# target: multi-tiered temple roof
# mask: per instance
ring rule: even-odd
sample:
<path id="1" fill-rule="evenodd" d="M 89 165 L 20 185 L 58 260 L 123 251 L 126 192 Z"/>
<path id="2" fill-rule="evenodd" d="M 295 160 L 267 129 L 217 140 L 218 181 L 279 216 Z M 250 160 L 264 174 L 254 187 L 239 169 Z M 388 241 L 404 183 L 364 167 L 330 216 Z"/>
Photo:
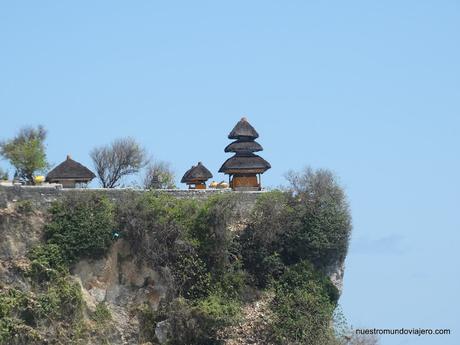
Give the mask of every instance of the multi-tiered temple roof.
<path id="1" fill-rule="evenodd" d="M 272 166 L 261 157 L 253 153 L 258 152 L 263 150 L 262 146 L 254 140 L 260 136 L 244 116 L 235 126 L 228 136 L 229 139 L 237 139 L 225 148 L 225 152 L 233 152 L 236 154 L 224 162 L 219 171 L 232 176 L 234 181 L 230 181 L 232 188 L 256 188 L 260 189 L 260 182 L 258 182 L 256 174 L 262 174 Z"/>
<path id="2" fill-rule="evenodd" d="M 235 126 L 228 136 L 229 139 L 237 139 L 227 146 L 224 151 L 227 152 L 233 152 L 236 154 L 224 162 L 219 171 L 227 174 L 231 174 L 244 172 L 249 173 L 262 173 L 271 168 L 271 165 L 265 160 L 252 152 L 263 151 L 262 146 L 254 140 L 260 136 L 244 116 Z"/>

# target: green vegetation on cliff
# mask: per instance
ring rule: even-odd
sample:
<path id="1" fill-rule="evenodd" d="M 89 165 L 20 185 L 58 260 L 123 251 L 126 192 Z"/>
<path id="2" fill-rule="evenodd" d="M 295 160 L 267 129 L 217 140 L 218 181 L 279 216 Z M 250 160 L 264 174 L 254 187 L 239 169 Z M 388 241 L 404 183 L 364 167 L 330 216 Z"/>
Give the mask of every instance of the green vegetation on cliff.
<path id="1" fill-rule="evenodd" d="M 154 314 L 152 327 L 158 322 L 166 321 L 170 328 L 169 344 L 218 344 L 222 342 L 219 331 L 237 321 L 242 307 L 255 289 L 275 291 L 275 297 L 270 307 L 275 317 L 270 321 L 271 341 L 277 344 L 324 344 L 328 341 L 334 341 L 330 326 L 332 316 L 340 293 L 325 274 L 333 267 L 342 264 L 346 254 L 351 226 L 350 216 L 343 192 L 329 172 L 324 171 L 314 172 L 307 170 L 303 175 L 291 175 L 291 179 L 297 179 L 291 190 L 269 192 L 261 195 L 242 228 L 238 228 L 239 206 L 238 194 L 216 196 L 204 201 L 180 200 L 161 195 L 150 194 L 137 199 L 120 211 L 121 225 L 126 237 L 136 249 L 142 259 L 149 261 L 152 265 L 167 268 L 163 273 L 169 276 L 168 295 Z"/>
<path id="2" fill-rule="evenodd" d="M 31 288 L 23 290 L 16 288 L 4 288 L 0 285 L 0 344 L 50 344 L 49 333 L 53 344 L 84 344 L 91 327 L 85 325 L 83 315 L 84 304 L 80 286 L 69 274 L 70 265 L 80 258 L 94 258 L 104 256 L 112 242 L 111 236 L 114 224 L 113 204 L 105 198 L 95 195 L 89 195 L 78 198 L 67 198 L 58 203 L 54 203 L 49 212 L 49 219 L 45 226 L 45 243 L 35 246 L 29 253 L 30 265 L 22 271 L 22 275 Z M 101 308 L 97 308 L 94 314 L 97 319 L 101 318 Z M 31 208 L 27 213 L 34 212 Z"/>
<path id="3" fill-rule="evenodd" d="M 291 189 L 262 193 L 249 214 L 240 193 L 231 193 L 214 196 L 204 200 L 175 198 L 164 194 L 151 192 L 132 196 L 116 204 L 95 193 L 90 193 L 77 199 L 68 198 L 54 204 L 49 211 L 49 218 L 45 226 L 45 242 L 29 252 L 30 266 L 24 274 L 34 288 L 27 293 L 14 289 L 0 289 L 0 344 L 10 344 L 20 338 L 23 344 L 39 343 L 45 329 L 54 336 L 57 344 L 77 343 L 86 344 L 91 328 L 84 321 L 84 306 L 78 284 L 73 282 L 69 273 L 74 263 L 83 258 L 101 258 L 110 250 L 115 232 L 128 242 L 138 264 L 146 264 L 159 272 L 166 285 L 166 295 L 155 310 L 149 305 L 138 306 L 137 312 L 140 322 L 139 339 L 144 342 L 159 343 L 155 329 L 160 323 L 165 328 L 167 344 L 223 344 L 226 337 L 225 330 L 241 320 L 243 307 L 262 294 L 270 293 L 274 296 L 268 305 L 271 315 L 266 328 L 268 342 L 274 344 L 339 344 L 330 327 L 339 292 L 327 276 L 331 268 L 341 266 L 346 255 L 351 226 L 350 216 L 343 192 L 330 173 L 323 171 L 315 172 L 308 170 L 301 175 L 291 175 Z M 91 317 L 92 321 L 109 328 L 110 312 L 104 304 L 99 304 Z"/>

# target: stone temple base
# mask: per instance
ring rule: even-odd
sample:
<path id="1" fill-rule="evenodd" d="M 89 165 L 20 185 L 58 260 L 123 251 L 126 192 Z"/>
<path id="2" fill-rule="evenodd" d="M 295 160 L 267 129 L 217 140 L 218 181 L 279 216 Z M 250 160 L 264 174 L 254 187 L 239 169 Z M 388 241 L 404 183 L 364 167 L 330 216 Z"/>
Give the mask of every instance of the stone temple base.
<path id="1" fill-rule="evenodd" d="M 259 191 L 260 189 L 259 187 L 245 186 L 237 186 L 239 187 L 234 187 L 233 190 L 236 191 Z"/>

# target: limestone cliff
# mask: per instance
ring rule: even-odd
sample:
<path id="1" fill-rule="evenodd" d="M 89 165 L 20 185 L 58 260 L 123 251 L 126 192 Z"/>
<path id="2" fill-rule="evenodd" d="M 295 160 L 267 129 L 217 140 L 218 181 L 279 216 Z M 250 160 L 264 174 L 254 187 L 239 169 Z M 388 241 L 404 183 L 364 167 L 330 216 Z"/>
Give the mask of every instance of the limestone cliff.
<path id="1" fill-rule="evenodd" d="M 171 334 L 171 321 L 156 321 L 148 319 L 142 311 L 146 308 L 154 312 L 159 309 L 160 302 L 167 299 L 171 293 L 171 273 L 168 266 L 156 265 L 147 259 L 129 240 L 122 238 L 114 241 L 104 256 L 100 258 L 81 258 L 70 266 L 70 278 L 79 285 L 83 301 L 82 322 L 85 326 L 85 335 L 72 338 L 74 343 L 85 344 L 148 344 L 167 342 Z M 7 291 L 14 289 L 37 294 L 44 289 L 32 281 L 27 274 L 31 264 L 29 253 L 36 245 L 45 243 L 44 228 L 50 217 L 48 210 L 52 202 L 64 197 L 66 192 L 50 190 L 30 189 L 0 190 L 0 290 Z M 273 297 L 273 292 L 261 293 L 253 289 L 244 288 L 246 294 L 250 295 L 242 311 L 242 317 L 230 327 L 219 330 L 217 337 L 226 344 L 243 344 L 249 341 L 255 344 L 269 343 L 258 330 L 270 314 L 266 307 Z M 225 224 L 228 232 L 239 233 L 248 227 L 249 216 L 259 194 L 254 193 L 245 195 L 237 201 L 238 207 L 233 213 L 232 221 Z M 62 340 L 54 327 L 49 326 L 40 328 L 38 322 L 34 321 L 27 325 L 36 340 L 28 343 L 53 344 L 64 344 L 67 340 Z M 337 288 L 342 289 L 343 260 L 328 266 L 327 273 Z M 97 318 L 101 304 L 108 309 L 109 322 L 101 322 Z M 110 192 L 112 200 L 124 200 L 129 191 Z M 202 193 L 190 196 L 206 199 L 210 194 Z M 183 192 L 174 197 L 188 197 Z M 10 339 L 8 343 L 20 344 L 21 340 L 12 343 Z M 175 240 L 180 246 L 182 240 Z M 75 191 L 72 193 L 85 193 L 82 191 Z"/>

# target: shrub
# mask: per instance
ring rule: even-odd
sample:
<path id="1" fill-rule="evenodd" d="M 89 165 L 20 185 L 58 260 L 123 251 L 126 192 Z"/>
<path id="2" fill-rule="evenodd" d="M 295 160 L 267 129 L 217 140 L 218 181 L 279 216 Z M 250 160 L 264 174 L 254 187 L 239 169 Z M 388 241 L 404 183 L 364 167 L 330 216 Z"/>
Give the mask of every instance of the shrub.
<path id="1" fill-rule="evenodd" d="M 289 194 L 278 191 L 274 191 L 263 194 L 259 197 L 253 210 L 250 219 L 249 225 L 241 235 L 239 239 L 244 266 L 254 277 L 257 285 L 261 287 L 267 286 L 271 279 L 279 277 L 284 271 L 284 265 L 280 253 L 284 252 L 283 243 L 283 238 L 292 224 L 294 216 L 293 211 L 289 204 Z"/>
<path id="2" fill-rule="evenodd" d="M 206 331 L 199 325 L 199 321 L 195 316 L 191 303 L 185 299 L 180 297 L 173 300 L 167 304 L 162 304 L 154 317 L 156 322 L 166 322 L 168 330 L 168 345 L 183 345 L 206 344 Z"/>
<path id="3" fill-rule="evenodd" d="M 100 326 L 105 326 L 111 319 L 112 321 L 112 316 L 110 311 L 105 303 L 101 302 L 96 305 L 96 309 L 95 310 L 91 316 L 94 321 Z"/>
<path id="4" fill-rule="evenodd" d="M 46 289 L 37 293 L 28 292 L 24 292 L 14 289 L 8 289 L 0 290 L 0 344 L 41 344 L 42 340 L 37 329 L 39 326 L 48 327 L 57 321 L 60 323 L 70 323 L 81 318 L 82 302 L 81 292 L 78 284 L 71 281 L 67 278 L 60 277 L 53 282 L 48 284 Z"/>
<path id="5" fill-rule="evenodd" d="M 37 331 L 33 328 L 16 319 L 8 317 L 0 319 L 0 345 L 20 345 L 27 344 L 44 345 L 48 343 L 43 339 Z"/>
<path id="6" fill-rule="evenodd" d="M 213 293 L 207 297 L 198 301 L 196 305 L 196 310 L 199 315 L 206 320 L 207 323 L 211 325 L 210 329 L 214 327 L 214 331 L 224 326 L 229 325 L 236 321 L 240 315 L 241 309 L 241 305 L 238 300 L 229 298 L 225 295 L 218 292 Z"/>
<path id="7" fill-rule="evenodd" d="M 208 294 L 210 286 L 210 274 L 204 262 L 197 252 L 197 241 L 190 234 L 190 230 L 195 224 L 195 219 L 203 203 L 195 200 L 180 199 L 161 193 L 151 192 L 140 196 L 136 196 L 124 204 L 117 212 L 119 225 L 134 251 L 137 253 L 138 260 L 147 262 L 157 267 L 162 271 L 164 280 L 168 282 L 168 299 L 180 296 L 191 299 L 202 297 Z"/>
<path id="8" fill-rule="evenodd" d="M 48 288 L 45 293 L 39 295 L 37 299 L 38 305 L 35 313 L 37 318 L 42 319 L 46 318 L 58 320 L 71 321 L 81 318 L 81 315 L 83 303 L 80 286 L 68 277 L 60 277 L 47 287 Z"/>
<path id="9" fill-rule="evenodd" d="M 129 242 L 139 258 L 148 262 L 157 267 L 164 267 L 163 274 L 168 276 L 170 281 L 169 288 L 175 291 L 173 295 L 194 299 L 206 296 L 210 290 L 211 279 L 217 280 L 225 271 L 230 262 L 229 255 L 233 237 L 227 227 L 235 201 L 232 197 L 224 196 L 214 197 L 204 201 L 178 199 L 162 193 L 151 192 L 134 198 L 120 207 L 118 214 L 119 224 Z"/>
<path id="10" fill-rule="evenodd" d="M 26 307 L 28 302 L 26 294 L 18 290 L 14 289 L 5 289 L 0 291 L 0 319 L 6 318 L 8 317 L 12 317 L 13 315 L 18 309 Z"/>
<path id="11" fill-rule="evenodd" d="M 60 247 L 55 244 L 46 244 L 42 245 L 38 245 L 31 250 L 28 255 L 31 262 L 31 266 L 28 274 L 37 281 L 46 281 L 57 278 L 59 276 L 68 272 L 68 268 L 66 260 L 65 260 Z"/>
<path id="12" fill-rule="evenodd" d="M 218 291 L 221 295 L 226 297 L 229 300 L 240 300 L 250 279 L 249 278 L 247 272 L 243 271 L 238 264 L 233 264 L 232 266 L 227 268 L 226 272 L 220 277 L 218 281 L 214 282 L 213 289 L 214 291 Z"/>
<path id="13" fill-rule="evenodd" d="M 336 265 L 344 260 L 347 251 L 351 227 L 351 219 L 344 193 L 330 172 L 321 170 L 315 172 L 307 168 L 303 173 L 290 173 L 288 178 L 291 183 L 290 188 L 285 191 L 272 191 L 259 197 L 251 215 L 249 224 L 239 239 L 245 269 L 252 274 L 258 287 L 266 287 L 270 281 L 279 277 L 288 266 L 307 260 L 313 263 L 317 269 L 325 271 L 332 265 Z"/>
<path id="14" fill-rule="evenodd" d="M 196 241 L 198 253 L 206 264 L 208 269 L 215 278 L 219 277 L 224 273 L 230 262 L 230 254 L 233 244 L 234 235 L 229 231 L 228 226 L 233 216 L 234 216 L 237 199 L 234 195 L 218 195 L 208 199 L 200 210 L 195 220 L 195 224 L 191 229 L 190 235 Z"/>
<path id="15" fill-rule="evenodd" d="M 240 303 L 234 300 L 230 300 L 218 293 L 214 293 L 207 297 L 193 302 L 180 297 L 175 299 L 168 304 L 163 304 L 160 308 L 155 317 L 156 322 L 166 321 L 168 326 L 168 344 L 173 345 L 203 345 L 222 344 L 217 335 L 218 330 L 226 326 L 231 324 L 237 320 L 241 309 Z"/>
<path id="16" fill-rule="evenodd" d="M 180 248 L 176 245 L 181 244 L 187 245 L 190 241 L 187 240 L 187 230 L 194 221 L 194 214 L 196 214 L 198 207 L 197 202 L 192 200 L 182 200 L 162 193 L 148 192 L 141 196 L 135 196 L 126 202 L 117 209 L 117 218 L 120 229 L 124 232 L 125 236 L 139 259 L 144 260 L 156 266 L 164 266 L 176 260 L 177 252 Z"/>
<path id="17" fill-rule="evenodd" d="M 34 208 L 34 206 L 31 200 L 19 200 L 21 201 L 17 201 L 15 205 L 15 208 L 17 212 L 22 214 L 27 215 L 33 212 Z"/>
<path id="18" fill-rule="evenodd" d="M 339 296 L 338 289 L 333 284 L 330 279 L 323 274 L 315 270 L 312 264 L 305 260 L 295 265 L 289 267 L 275 284 L 277 291 L 287 294 L 295 290 L 306 290 L 310 292 L 321 294 L 326 298 L 329 304 L 336 306 Z"/>
<path id="19" fill-rule="evenodd" d="M 54 203 L 50 210 L 51 218 L 44 228 L 48 243 L 55 244 L 60 248 L 63 256 L 68 263 L 73 263 L 78 259 L 83 257 L 98 258 L 105 254 L 112 242 L 112 232 L 115 226 L 114 219 L 114 208 L 111 202 L 107 198 L 93 193 L 84 196 L 82 195 L 71 197 L 66 197 L 63 201 Z"/>
<path id="20" fill-rule="evenodd" d="M 177 253 L 175 260 L 170 264 L 172 273 L 174 280 L 174 287 L 176 290 L 178 295 L 190 299 L 194 299 L 205 296 L 209 293 L 211 281 L 211 274 L 208 272 L 204 263 L 198 256 L 193 247 L 189 247 L 188 250 L 184 250 Z"/>
<path id="21" fill-rule="evenodd" d="M 293 196 L 292 201 L 295 216 L 295 220 L 284 236 L 284 261 L 289 264 L 296 263 L 306 259 L 315 264 L 318 268 L 323 269 L 342 261 L 346 256 L 351 229 L 351 218 L 348 205 L 343 190 L 338 184 L 333 174 L 326 170 L 314 171 L 306 168 L 302 173 L 288 173 L 288 179 L 291 183 L 290 190 Z"/>
<path id="22" fill-rule="evenodd" d="M 271 325 L 275 339 L 277 344 L 302 344 L 321 345 L 326 344 L 333 338 L 333 334 L 330 325 L 333 313 L 338 297 L 337 289 L 333 286 L 329 279 L 314 271 L 312 265 L 305 261 L 287 269 L 275 285 L 276 294 L 271 307 L 274 313 L 275 317 Z"/>

